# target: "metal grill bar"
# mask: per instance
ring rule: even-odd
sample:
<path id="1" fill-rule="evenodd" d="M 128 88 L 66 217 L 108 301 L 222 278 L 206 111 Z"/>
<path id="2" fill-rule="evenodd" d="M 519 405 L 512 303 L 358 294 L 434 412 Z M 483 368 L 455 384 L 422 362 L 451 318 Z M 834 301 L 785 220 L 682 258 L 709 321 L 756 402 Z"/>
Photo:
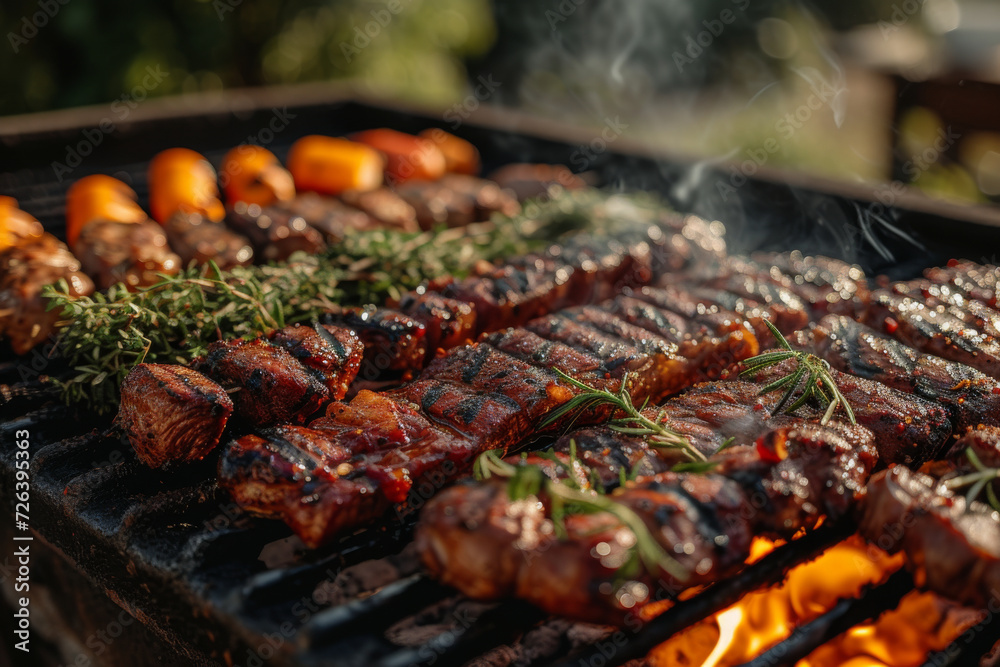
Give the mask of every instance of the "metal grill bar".
<path id="1" fill-rule="evenodd" d="M 914 589 L 913 575 L 903 569 L 890 576 L 884 584 L 867 589 L 861 596 L 840 601 L 833 609 L 813 621 L 797 628 L 788 638 L 741 667 L 781 667 L 794 664 L 817 648 L 854 626 L 875 618 L 885 612 L 896 608 L 903 597 Z"/>

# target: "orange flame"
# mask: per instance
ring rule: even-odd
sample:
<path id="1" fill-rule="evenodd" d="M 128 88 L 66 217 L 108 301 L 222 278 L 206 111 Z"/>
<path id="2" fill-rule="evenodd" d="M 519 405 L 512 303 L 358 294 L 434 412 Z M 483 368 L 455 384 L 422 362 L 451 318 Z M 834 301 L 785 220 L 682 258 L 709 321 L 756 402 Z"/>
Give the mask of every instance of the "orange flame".
<path id="1" fill-rule="evenodd" d="M 736 604 L 675 636 L 652 651 L 648 661 L 655 667 L 680 664 L 718 667 L 743 664 L 788 637 L 795 628 L 816 618 L 831 609 L 840 599 L 857 596 L 863 587 L 883 580 L 902 566 L 902 557 L 889 555 L 864 543 L 860 538 L 853 537 L 829 549 L 814 561 L 799 566 L 790 571 L 785 581 L 778 586 L 749 594 Z M 774 543 L 758 538 L 753 545 L 751 561 L 758 559 L 775 547 Z M 806 663 L 812 665 L 841 664 L 836 662 Z"/>

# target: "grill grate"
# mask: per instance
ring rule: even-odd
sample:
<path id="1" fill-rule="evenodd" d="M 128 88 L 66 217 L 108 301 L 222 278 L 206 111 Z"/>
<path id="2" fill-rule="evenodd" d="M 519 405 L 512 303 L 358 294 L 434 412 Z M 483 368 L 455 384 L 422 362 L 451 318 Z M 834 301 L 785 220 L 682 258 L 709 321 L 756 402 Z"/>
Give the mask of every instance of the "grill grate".
<path id="1" fill-rule="evenodd" d="M 327 662 L 393 665 L 457 665 L 517 641 L 527 633 L 554 633 L 563 638 L 546 651 L 520 661 L 536 665 L 620 664 L 639 658 L 676 632 L 734 603 L 748 591 L 778 583 L 790 567 L 811 559 L 852 532 L 848 526 L 825 526 L 775 551 L 740 574 L 712 586 L 645 624 L 608 658 L 604 643 L 576 648 L 582 641 L 567 639 L 572 624 L 551 619 L 519 601 L 477 606 L 471 622 L 405 646 L 385 638 L 390 625 L 461 602 L 452 591 L 418 574 L 408 545 L 413 521 L 393 519 L 315 552 L 297 552 L 290 531 L 282 524 L 243 515 L 214 483 L 214 459 L 166 473 L 150 471 L 138 462 L 130 448 L 107 434 L 108 421 L 55 404 L 37 382 L 37 372 L 54 372 L 53 361 L 16 359 L 0 363 L 1 441 L 10 443 L 16 430 L 29 430 L 32 456 L 32 525 L 47 543 L 55 546 L 95 584 L 181 654 L 201 662 L 244 665 L 256 658 L 282 665 L 315 665 Z M 893 210 L 894 224 L 908 234 L 918 228 L 932 231 L 932 251 L 919 250 L 895 237 L 881 239 L 894 254 L 891 261 L 863 243 L 840 243 L 837 239 L 862 237 L 853 223 L 859 201 L 785 184 L 752 180 L 742 189 L 739 214 L 719 208 L 716 185 L 729 176 L 706 169 L 706 181 L 682 195 L 671 188 L 688 167 L 634 154 L 607 152 L 591 165 L 607 183 L 660 190 L 682 209 L 734 221 L 730 237 L 737 250 L 798 248 L 856 260 L 872 273 L 885 269 L 902 274 L 975 249 L 1000 236 L 994 227 L 973 226 L 972 240 L 959 252 L 954 248 L 964 237 L 937 214 L 913 210 Z M 150 119 L 110 137 L 72 178 L 99 171 L 125 178 L 146 201 L 145 164 L 135 159 L 173 145 L 190 145 L 215 160 L 270 118 L 270 108 L 249 113 Z M 79 133 L 72 129 L 17 141 L 10 158 L 25 170 L 0 175 L 0 193 L 14 195 L 54 233 L 62 231 L 63 197 L 69 182 L 55 182 L 49 165 Z M 296 137 L 315 132 L 335 134 L 382 125 L 415 132 L 441 120 L 358 103 L 304 105 L 295 109 L 296 122 L 270 146 L 281 156 Z M 518 133 L 506 115 L 485 113 L 492 126 L 465 125 L 458 132 L 481 147 L 487 168 L 519 159 L 568 163 L 576 140 L 561 141 Z M 881 588 L 823 620 L 821 631 L 802 630 L 779 650 L 800 651 L 893 599 Z M 996 617 L 960 655 L 982 655 L 998 631 Z M 11 488 L 15 468 L 10 447 L 0 452 L 0 487 Z M 829 237 L 814 227 L 814 211 L 851 231 Z M 382 577 L 350 588 L 352 573 L 380 562 Z M 594 628 L 576 633 L 585 641 L 605 638 L 608 631 Z M 270 568 L 257 556 L 269 552 L 280 564 Z M 913 585 L 899 577 L 885 586 Z M 331 596 L 339 584 L 351 595 Z M 953 659 L 932 664 L 966 664 Z"/>

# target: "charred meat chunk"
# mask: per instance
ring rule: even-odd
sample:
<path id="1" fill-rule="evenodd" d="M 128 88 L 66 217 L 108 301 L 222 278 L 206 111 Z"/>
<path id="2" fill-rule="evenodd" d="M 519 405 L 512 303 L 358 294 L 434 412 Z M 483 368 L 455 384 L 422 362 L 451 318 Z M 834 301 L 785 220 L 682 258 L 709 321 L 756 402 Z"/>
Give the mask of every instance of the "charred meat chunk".
<path id="1" fill-rule="evenodd" d="M 123 283 L 130 289 L 151 285 L 161 280 L 161 274 L 174 275 L 181 269 L 181 260 L 170 248 L 164 231 L 157 223 L 150 221 L 131 223 L 101 220 L 95 220 L 84 226 L 74 248 L 84 273 L 93 277 L 99 288 L 106 289 L 117 283 Z"/>
<path id="2" fill-rule="evenodd" d="M 312 374 L 284 348 L 272 344 L 265 339 L 220 341 L 210 345 L 206 355 L 195 362 L 194 368 L 231 391 L 236 414 L 255 426 L 262 427 L 282 423 L 302 423 L 329 400 L 329 392 L 326 386 Z"/>
<path id="3" fill-rule="evenodd" d="M 428 353 L 432 354 L 439 349 L 449 349 L 467 343 L 475 337 L 477 316 L 475 309 L 468 303 L 448 298 L 430 291 L 422 293 L 407 293 L 398 305 L 398 309 L 406 315 L 425 325 L 427 339 L 426 344 Z"/>
<path id="4" fill-rule="evenodd" d="M 351 383 L 359 372 L 364 349 L 362 342 L 355 332 L 345 328 L 322 324 L 310 325 L 292 325 L 276 331 L 270 337 L 271 343 L 286 350 L 320 381 L 328 388 L 330 399 L 339 400 L 345 396 Z"/>
<path id="5" fill-rule="evenodd" d="M 178 212 L 164 223 L 164 231 L 171 247 L 179 256 L 184 266 L 193 262 L 201 265 L 212 261 L 222 269 L 227 269 L 252 263 L 254 252 L 248 239 L 234 232 L 221 223 L 212 221 L 197 213 Z"/>
<path id="6" fill-rule="evenodd" d="M 0 250 L 0 336 L 8 339 L 15 354 L 25 354 L 51 334 L 62 314 L 57 310 L 47 310 L 48 300 L 42 297 L 42 287 L 65 279 L 70 296 L 85 296 L 93 293 L 94 285 L 90 278 L 82 272 L 80 263 L 63 243 L 50 234 L 43 234 L 37 239 Z"/>
<path id="7" fill-rule="evenodd" d="M 426 335 L 427 329 L 424 324 L 398 311 L 370 306 L 365 308 L 348 309 L 340 313 L 331 313 L 323 317 L 323 322 L 352 330 L 358 335 L 364 345 L 364 355 L 362 367 L 359 373 L 361 379 L 374 380 L 384 376 L 387 371 L 413 371 L 422 368 L 428 351 Z"/>
<path id="8" fill-rule="evenodd" d="M 226 222 L 234 231 L 248 238 L 253 245 L 257 257 L 264 261 L 284 260 L 298 250 L 309 254 L 316 254 L 325 247 L 324 239 L 321 233 L 309 225 L 303 216 L 282 208 L 270 206 L 263 208 L 257 204 L 248 204 L 241 201 L 227 209 Z"/>
<path id="9" fill-rule="evenodd" d="M 142 363 L 129 372 L 122 385 L 120 410 L 115 423 L 132 446 L 141 461 L 152 468 L 160 468 L 166 464 L 199 460 L 216 447 L 233 409 L 233 403 L 223 388 L 200 373 L 184 366 Z"/>
<path id="10" fill-rule="evenodd" d="M 365 191 L 346 191 L 339 196 L 344 203 L 361 211 L 377 222 L 377 226 L 413 232 L 420 229 L 417 218 L 417 213 L 407 201 L 394 191 L 386 187 Z"/>

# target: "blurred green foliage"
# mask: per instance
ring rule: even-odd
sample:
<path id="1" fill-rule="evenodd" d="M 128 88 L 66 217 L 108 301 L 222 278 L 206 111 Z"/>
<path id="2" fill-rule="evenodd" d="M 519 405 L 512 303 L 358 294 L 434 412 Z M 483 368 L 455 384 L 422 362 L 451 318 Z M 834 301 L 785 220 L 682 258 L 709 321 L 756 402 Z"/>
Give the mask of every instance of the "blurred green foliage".
<path id="1" fill-rule="evenodd" d="M 0 115 L 107 102 L 128 94 L 141 84 L 149 66 L 170 72 L 163 82 L 147 93 L 152 96 L 246 86 L 267 85 L 355 77 L 396 96 L 432 103 L 455 99 L 465 84 L 464 59 L 484 53 L 494 41 L 494 27 L 490 0 L 143 0 L 5 0 L 0 7 L 0 26 L 5 43 L 0 48 Z"/>

